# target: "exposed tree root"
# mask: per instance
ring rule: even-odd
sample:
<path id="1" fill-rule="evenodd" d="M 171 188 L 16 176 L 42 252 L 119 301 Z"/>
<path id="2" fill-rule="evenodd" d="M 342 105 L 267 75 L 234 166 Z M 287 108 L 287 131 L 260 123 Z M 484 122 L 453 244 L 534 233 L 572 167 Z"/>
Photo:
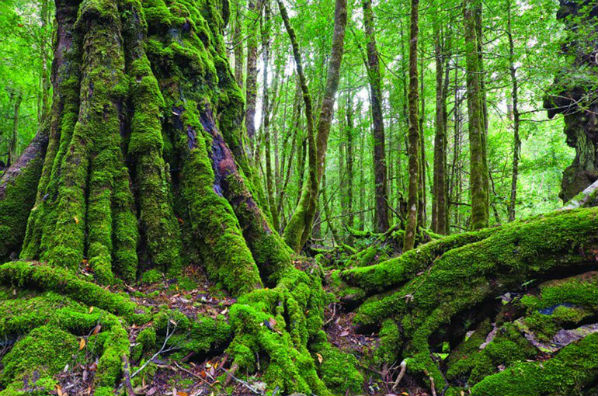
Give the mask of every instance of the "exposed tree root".
<path id="1" fill-rule="evenodd" d="M 341 277 L 349 284 L 359 286 L 369 294 L 383 291 L 395 286 L 395 291 L 371 297 L 359 307 L 353 322 L 363 329 L 374 329 L 384 322 L 386 338 L 397 345 L 393 359 L 406 359 L 408 372 L 425 380 L 430 375 L 439 391 L 464 379 L 470 386 L 486 377 L 480 384 L 472 389 L 474 394 L 556 394 L 566 387 L 571 391 L 589 384 L 597 377 L 594 367 L 598 366 L 598 357 L 586 355 L 586 344 L 596 345 L 594 335 L 582 344 L 565 348 L 562 353 L 567 356 L 566 349 L 579 353 L 584 362 L 578 365 L 571 362 L 563 363 L 560 354 L 551 359 L 550 367 L 584 371 L 568 382 L 556 377 L 554 387 L 543 387 L 545 382 L 538 382 L 523 393 L 507 387 L 503 393 L 496 383 L 508 378 L 507 373 L 490 380 L 497 366 L 510 361 L 489 360 L 491 355 L 486 355 L 476 370 L 484 369 L 483 375 L 477 374 L 468 379 L 458 375 L 458 364 L 449 360 L 449 378 L 444 374 L 445 366 L 435 354 L 442 352 L 444 342 L 456 348 L 466 333 L 488 316 L 499 324 L 505 321 L 505 316 L 527 314 L 535 325 L 540 320 L 529 305 L 518 312 L 500 313 L 499 297 L 504 294 L 521 292 L 529 281 L 537 282 L 543 279 L 554 279 L 595 269 L 598 258 L 598 208 L 558 212 L 511 224 L 495 229 L 490 229 L 448 237 L 428 244 L 397 258 L 369 267 L 350 269 L 342 272 Z M 510 363 L 535 356 L 538 352 L 513 326 L 522 321 L 507 325 L 521 344 L 528 347 L 528 354 L 522 353 L 526 349 L 520 346 Z M 551 322 L 553 327 L 578 325 L 583 323 L 582 317 L 595 318 L 598 308 L 595 302 L 586 304 L 587 315 L 566 313 L 573 316 L 569 322 Z M 575 292 L 552 297 L 551 304 L 580 304 Z M 523 366 L 531 373 L 538 369 L 539 364 Z M 500 342 L 499 338 L 488 340 L 493 349 Z M 593 278 L 588 288 L 595 287 L 597 278 Z M 485 337 L 489 330 L 478 330 Z"/>

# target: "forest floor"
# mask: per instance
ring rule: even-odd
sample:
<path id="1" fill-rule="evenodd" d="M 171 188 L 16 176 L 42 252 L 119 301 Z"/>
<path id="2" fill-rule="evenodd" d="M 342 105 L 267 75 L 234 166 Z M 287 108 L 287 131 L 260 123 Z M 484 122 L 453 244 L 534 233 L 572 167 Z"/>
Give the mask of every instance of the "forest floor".
<path id="1" fill-rule="evenodd" d="M 190 354 L 181 359 L 169 359 L 168 352 L 159 348 L 151 361 L 153 368 L 148 376 L 144 371 L 138 374 L 142 376 L 141 385 L 132 389 L 136 395 L 159 396 L 166 395 L 181 396 L 220 395 L 224 384 L 228 389 L 227 394 L 238 395 L 263 394 L 266 387 L 259 372 L 252 375 L 241 373 L 231 376 L 229 370 L 231 363 L 224 351 L 210 357 Z M 164 279 L 148 284 L 139 283 L 134 286 L 126 285 L 125 290 L 131 300 L 156 312 L 165 305 L 170 309 L 180 311 L 189 318 L 225 316 L 228 320 L 228 308 L 237 301 L 227 295 L 205 276 L 200 268 L 191 266 L 187 268 L 181 283 L 179 279 Z M 348 353 L 352 354 L 361 362 L 371 362 L 379 341 L 377 333 L 359 334 L 351 321 L 355 313 L 348 311 L 341 301 L 334 301 L 326 307 L 324 328 L 331 344 Z M 430 396 L 429 392 L 420 388 L 407 375 L 402 385 L 393 389 L 394 381 L 399 371 L 398 365 L 379 367 L 369 364 L 360 366 L 366 380 L 363 385 L 363 394 L 373 395 Z M 77 363 L 74 367 L 67 367 L 56 377 L 60 385 L 53 393 L 59 396 L 74 395 L 92 395 L 94 390 L 93 380 L 98 360 L 85 359 L 86 364 Z M 146 327 L 152 326 L 151 322 L 141 326 L 132 325 L 127 327 L 131 347 L 135 346 L 137 335 Z M 330 288 L 324 287 L 327 291 L 331 292 Z"/>

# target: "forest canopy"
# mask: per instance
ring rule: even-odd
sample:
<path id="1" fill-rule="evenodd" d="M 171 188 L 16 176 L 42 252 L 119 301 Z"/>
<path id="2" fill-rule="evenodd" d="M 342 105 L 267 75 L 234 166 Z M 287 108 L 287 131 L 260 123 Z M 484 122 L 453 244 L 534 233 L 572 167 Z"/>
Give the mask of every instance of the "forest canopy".
<path id="1" fill-rule="evenodd" d="M 458 395 L 519 396 L 598 395 L 598 7 L 593 0 L 316 0 L 3 0 L 0 9 L 0 395 L 331 395 Z"/>

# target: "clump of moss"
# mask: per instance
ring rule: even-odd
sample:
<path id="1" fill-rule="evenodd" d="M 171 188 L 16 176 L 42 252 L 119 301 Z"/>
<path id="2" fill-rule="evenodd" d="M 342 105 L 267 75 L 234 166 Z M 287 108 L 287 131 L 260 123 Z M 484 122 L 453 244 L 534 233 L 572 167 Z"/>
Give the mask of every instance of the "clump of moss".
<path id="1" fill-rule="evenodd" d="M 361 305 L 354 319 L 355 323 L 364 328 L 377 327 L 385 318 L 400 318 L 401 339 L 405 346 L 403 355 L 409 358 L 408 369 L 433 376 L 436 386 L 446 383 L 444 377 L 431 356 L 430 338 L 441 328 L 448 325 L 457 315 L 497 297 L 508 291 L 521 290 L 523 282 L 552 274 L 554 270 L 579 272 L 594 262 L 592 251 L 598 243 L 598 226 L 596 220 L 598 209 L 593 208 L 549 214 L 526 221 L 513 223 L 491 231 L 485 239 L 449 250 L 436 259 L 430 269 L 415 277 L 392 294 L 377 296 Z M 385 271 L 371 273 L 378 277 L 386 271 L 395 271 L 385 266 Z"/>
<path id="2" fill-rule="evenodd" d="M 493 396 L 497 395 L 508 396 L 572 395 L 579 394 L 584 387 L 596 381 L 598 370 L 598 334 L 591 334 L 578 342 L 569 345 L 561 350 L 555 357 L 543 362 L 522 362 L 515 364 L 501 372 L 483 379 L 472 388 L 472 396 Z"/>
<path id="3" fill-rule="evenodd" d="M 399 329 L 395 321 L 391 319 L 387 319 L 382 324 L 379 334 L 379 339 L 380 339 L 378 347 L 375 353 L 375 361 L 379 363 L 393 363 L 399 354 L 400 350 L 400 334 Z"/>
<path id="4" fill-rule="evenodd" d="M 316 341 L 309 346 L 315 359 L 319 376 L 325 384 L 327 388 L 335 394 L 345 394 L 348 392 L 356 394 L 361 391 L 364 380 L 363 376 L 357 369 L 358 362 L 355 356 L 341 351 L 327 342 L 325 333 L 323 331 L 316 337 Z"/>
<path id="5" fill-rule="evenodd" d="M 131 301 L 127 296 L 111 292 L 93 283 L 80 279 L 68 270 L 38 263 L 20 262 L 10 262 L 0 266 L 0 283 L 16 287 L 27 287 L 32 289 L 54 291 L 91 306 L 96 306 L 118 315 L 122 315 L 134 321 L 142 323 L 148 320 L 148 316 L 138 312 L 144 312 L 143 308 Z"/>
<path id="6" fill-rule="evenodd" d="M 148 284 L 152 284 L 160 282 L 163 280 L 163 274 L 160 270 L 156 269 L 152 269 L 144 272 L 141 277 L 140 281 L 143 283 Z"/>
<path id="7" fill-rule="evenodd" d="M 534 295 L 528 294 L 522 297 L 521 304 L 530 310 L 543 310 L 561 304 L 570 304 L 593 310 L 598 310 L 598 272 L 593 271 L 580 276 L 570 277 L 565 279 L 546 282 L 539 286 L 540 291 L 539 295 Z"/>
<path id="8" fill-rule="evenodd" d="M 535 356 L 537 352 L 533 346 L 524 338 L 514 324 L 509 323 L 496 330 L 496 335 L 494 339 L 486 345 L 483 349 L 479 349 L 479 342 L 482 341 L 484 331 L 480 330 L 479 334 L 469 340 L 470 342 L 466 347 L 459 351 L 458 355 L 450 359 L 450 367 L 447 373 L 447 378 L 466 378 L 469 384 L 475 384 L 485 377 L 498 371 L 497 367 L 501 365 L 506 367 L 520 361 L 524 361 Z"/>
<path id="9" fill-rule="evenodd" d="M 15 179 L 1 183 L 6 183 L 3 195 L 0 199 L 0 262 L 8 260 L 13 253 L 17 257 L 19 252 L 25 235 L 27 220 L 30 211 L 34 204 L 37 187 L 43 164 L 42 153 L 39 153 L 22 171 Z"/>
<path id="10" fill-rule="evenodd" d="M 13 389 L 18 389 L 23 386 L 24 380 L 35 385 L 48 391 L 53 390 L 55 382 L 52 377 L 67 365 L 76 361 L 78 350 L 78 342 L 76 337 L 69 333 L 62 330 L 55 326 L 40 326 L 30 332 L 27 336 L 16 342 L 12 349 L 3 357 L 2 362 L 4 367 L 0 375 L 0 384 L 5 387 L 12 385 Z"/>

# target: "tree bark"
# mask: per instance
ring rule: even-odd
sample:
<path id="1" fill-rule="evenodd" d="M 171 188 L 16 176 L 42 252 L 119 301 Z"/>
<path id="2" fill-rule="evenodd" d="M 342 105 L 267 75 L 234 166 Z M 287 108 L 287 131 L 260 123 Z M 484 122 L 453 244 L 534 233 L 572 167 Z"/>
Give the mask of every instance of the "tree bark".
<path id="1" fill-rule="evenodd" d="M 419 27 L 418 23 L 419 5 L 419 0 L 411 0 L 411 8 L 409 52 L 409 94 L 408 98 L 409 106 L 409 145 L 408 149 L 409 159 L 409 179 L 407 223 L 406 226 L 403 247 L 403 253 L 414 248 L 417 228 L 418 202 L 418 188 L 420 177 L 419 154 L 419 143 L 420 137 L 418 111 L 418 72 L 417 68 L 418 64 L 418 33 Z"/>
<path id="2" fill-rule="evenodd" d="M 507 1 L 507 32 L 509 47 L 509 68 L 512 86 L 511 99 L 513 130 L 513 149 L 512 172 L 512 176 L 510 194 L 510 199 L 508 207 L 508 215 L 509 221 L 514 221 L 516 213 L 517 187 L 518 178 L 519 160 L 521 146 L 521 142 L 519 133 L 520 125 L 520 114 L 518 106 L 518 87 L 517 70 L 515 64 L 515 60 L 513 36 L 511 18 L 511 0 Z"/>
<path id="3" fill-rule="evenodd" d="M 244 85 L 243 67 L 244 65 L 244 49 L 242 36 L 244 20 L 243 15 L 243 10 L 245 6 L 245 0 L 236 0 L 235 5 L 234 23 L 232 39 L 234 48 L 234 70 L 235 80 L 241 89 Z"/>
<path id="4" fill-rule="evenodd" d="M 17 92 L 16 94 L 11 95 L 11 98 L 14 98 L 13 110 L 12 125 L 9 142 L 8 152 L 7 167 L 10 167 L 13 163 L 17 161 L 18 157 L 18 133 L 19 125 L 20 109 L 23 97 L 21 92 Z"/>
<path id="5" fill-rule="evenodd" d="M 245 117 L 245 123 L 247 134 L 250 139 L 254 138 L 256 132 L 255 121 L 257 90 L 257 35 L 261 11 L 264 0 L 249 0 L 248 5 L 248 13 L 246 19 L 247 54 L 246 69 L 246 81 L 245 98 L 246 102 Z"/>
<path id="6" fill-rule="evenodd" d="M 374 18 L 371 0 L 363 0 L 364 26 L 367 42 L 367 68 L 370 91 L 371 109 L 373 122 L 374 168 L 375 196 L 375 230 L 378 232 L 385 232 L 389 227 L 388 204 L 389 204 L 388 195 L 387 170 L 385 146 L 385 136 L 382 109 L 382 98 L 380 69 L 377 49 L 374 31 Z"/>
<path id="7" fill-rule="evenodd" d="M 447 95 L 445 85 L 445 65 L 447 56 L 443 44 L 440 30 L 437 30 L 435 36 L 436 89 L 436 105 L 435 128 L 434 153 L 434 174 L 432 216 L 432 230 L 437 233 L 442 234 L 448 234 L 447 214 L 448 210 L 447 183 L 447 177 L 446 173 L 447 165 L 447 116 L 446 101 Z"/>
<path id="8" fill-rule="evenodd" d="M 488 227 L 489 213 L 489 205 L 488 201 L 489 193 L 488 170 L 485 153 L 486 152 L 485 123 L 481 78 L 478 31 L 476 21 L 476 15 L 482 3 L 478 0 L 465 0 L 463 5 L 465 36 L 466 63 L 468 115 L 469 121 L 470 166 L 471 224 L 472 230 Z"/>
<path id="9" fill-rule="evenodd" d="M 270 124 L 270 115 L 271 107 L 269 98 L 268 87 L 269 52 L 270 40 L 270 12 L 269 3 L 267 0 L 264 9 L 264 14 L 262 22 L 262 45 L 263 67 L 263 86 L 262 125 L 264 138 L 266 177 L 266 186 L 268 201 L 272 218 L 272 224 L 277 231 L 280 230 L 278 214 L 274 197 L 274 175 L 272 167 L 271 139 Z"/>
<path id="10" fill-rule="evenodd" d="M 347 204 L 346 210 L 347 214 L 346 223 L 350 228 L 354 227 L 353 202 L 353 195 L 354 183 L 353 185 L 354 173 L 353 167 L 354 161 L 354 138 L 353 107 L 352 102 L 349 96 L 347 96 L 346 113 L 346 121 L 347 125 L 346 130 L 346 140 L 347 144 L 346 151 L 346 192 L 347 196 L 346 200 Z"/>

